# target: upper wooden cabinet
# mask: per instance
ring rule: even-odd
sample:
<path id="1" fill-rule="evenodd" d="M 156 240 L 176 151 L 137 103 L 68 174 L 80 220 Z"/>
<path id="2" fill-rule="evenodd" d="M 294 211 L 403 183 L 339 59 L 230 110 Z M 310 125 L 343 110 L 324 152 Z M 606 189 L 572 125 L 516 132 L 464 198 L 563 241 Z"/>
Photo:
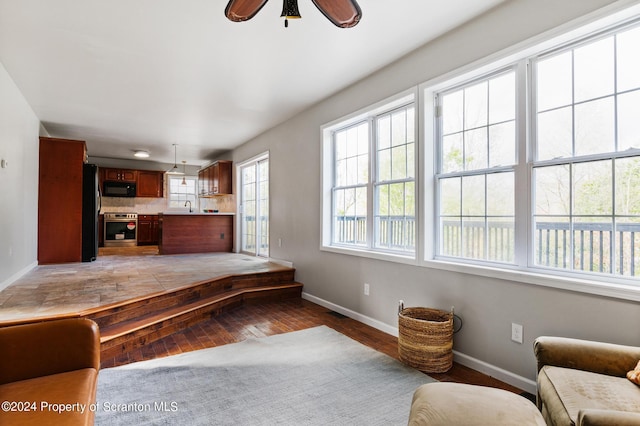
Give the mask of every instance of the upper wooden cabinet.
<path id="1" fill-rule="evenodd" d="M 123 169 L 105 168 L 104 171 L 104 180 L 115 181 L 136 182 L 138 173 L 138 171 L 134 170 Z"/>
<path id="2" fill-rule="evenodd" d="M 99 177 L 100 187 L 102 191 L 104 181 L 118 181 L 136 183 L 136 197 L 152 197 L 163 198 L 163 184 L 164 172 L 160 171 L 135 170 L 127 169 L 105 168 L 99 167 Z"/>
<path id="3" fill-rule="evenodd" d="M 139 170 L 137 173 L 137 178 L 136 195 L 139 197 L 156 197 L 158 198 L 163 197 L 163 172 L 155 171 L 145 171 Z"/>
<path id="4" fill-rule="evenodd" d="M 200 196 L 204 197 L 211 196 L 232 194 L 232 162 L 221 160 L 222 161 L 217 161 L 211 165 L 199 171 L 199 180 Z"/>

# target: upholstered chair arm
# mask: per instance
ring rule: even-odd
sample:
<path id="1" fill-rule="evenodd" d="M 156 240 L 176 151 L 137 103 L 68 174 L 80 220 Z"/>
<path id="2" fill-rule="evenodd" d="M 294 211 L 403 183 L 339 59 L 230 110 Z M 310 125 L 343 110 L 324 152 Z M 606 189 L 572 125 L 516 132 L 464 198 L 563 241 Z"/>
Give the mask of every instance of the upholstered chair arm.
<path id="1" fill-rule="evenodd" d="M 640 358 L 640 348 L 629 346 L 560 337 L 541 336 L 534 341 L 534 351 L 537 361 L 538 371 L 545 365 L 557 366 L 587 371 L 614 376 L 625 377 L 627 372 L 634 369 Z"/>
<path id="2" fill-rule="evenodd" d="M 97 324 L 91 320 L 75 318 L 4 327 L 0 328 L 0 384 L 4 384 L 17 381 L 86 368 L 93 368 L 98 370 L 100 365 L 100 336 Z"/>
<path id="3" fill-rule="evenodd" d="M 577 426 L 609 426 L 613 425 L 620 426 L 640 426 L 640 413 L 608 410 L 588 409 L 579 411 Z"/>

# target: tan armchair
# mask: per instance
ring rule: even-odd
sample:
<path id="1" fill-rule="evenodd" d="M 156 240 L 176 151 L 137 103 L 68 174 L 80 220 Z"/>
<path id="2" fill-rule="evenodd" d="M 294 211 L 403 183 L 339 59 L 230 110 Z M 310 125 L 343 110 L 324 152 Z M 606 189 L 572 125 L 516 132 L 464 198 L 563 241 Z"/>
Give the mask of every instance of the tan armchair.
<path id="1" fill-rule="evenodd" d="M 0 425 L 92 425 L 94 421 L 96 396 L 97 378 L 100 365 L 100 356 L 99 329 L 94 321 L 76 318 L 0 327 L 0 401 L 2 405 L 0 412 Z"/>
<path id="2" fill-rule="evenodd" d="M 620 426 L 633 425 L 640 426 L 640 387 L 627 380 L 626 373 L 634 368 L 640 359 L 640 347 L 635 347 L 566 338 L 541 336 L 534 343 L 534 351 L 537 361 L 538 372 L 537 385 L 537 404 L 548 426 L 572 425 L 583 426 L 615 425 Z"/>

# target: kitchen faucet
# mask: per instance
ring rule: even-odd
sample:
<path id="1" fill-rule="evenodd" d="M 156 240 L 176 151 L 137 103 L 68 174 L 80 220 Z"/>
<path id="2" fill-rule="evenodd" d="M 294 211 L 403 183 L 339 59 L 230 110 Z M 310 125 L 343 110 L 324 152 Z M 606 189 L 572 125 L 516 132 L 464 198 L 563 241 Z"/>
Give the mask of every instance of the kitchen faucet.
<path id="1" fill-rule="evenodd" d="M 186 207 L 188 202 L 189 205 L 189 211 L 191 214 L 192 210 L 191 201 L 189 200 L 187 200 L 184 205 Z"/>

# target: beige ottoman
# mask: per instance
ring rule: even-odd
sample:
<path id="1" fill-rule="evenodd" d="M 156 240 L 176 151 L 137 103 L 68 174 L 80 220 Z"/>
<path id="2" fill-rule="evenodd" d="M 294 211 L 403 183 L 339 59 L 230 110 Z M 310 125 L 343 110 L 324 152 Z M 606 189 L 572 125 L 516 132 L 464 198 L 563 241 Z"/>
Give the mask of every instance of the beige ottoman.
<path id="1" fill-rule="evenodd" d="M 453 383 L 438 382 L 423 385 L 415 391 L 411 408 L 409 420 L 409 425 L 435 425 L 450 426 L 455 425 L 478 426 L 512 425 L 525 426 L 546 426 L 545 421 L 535 405 L 523 397 L 508 391 L 481 386 Z"/>

